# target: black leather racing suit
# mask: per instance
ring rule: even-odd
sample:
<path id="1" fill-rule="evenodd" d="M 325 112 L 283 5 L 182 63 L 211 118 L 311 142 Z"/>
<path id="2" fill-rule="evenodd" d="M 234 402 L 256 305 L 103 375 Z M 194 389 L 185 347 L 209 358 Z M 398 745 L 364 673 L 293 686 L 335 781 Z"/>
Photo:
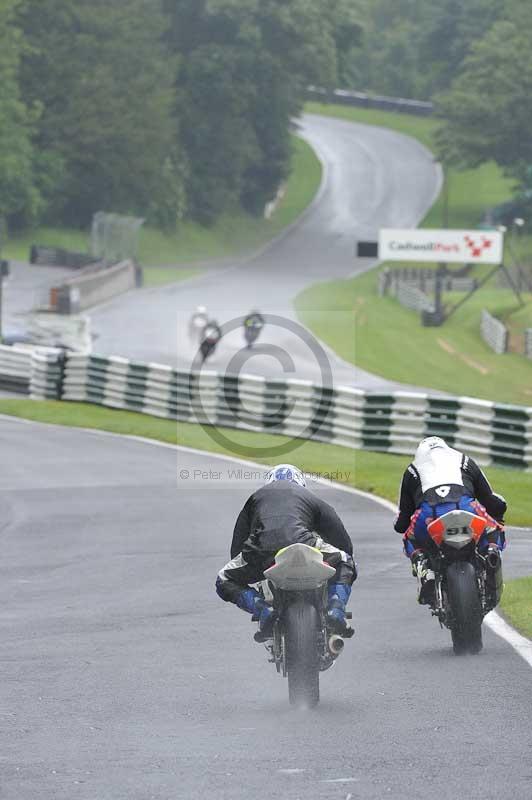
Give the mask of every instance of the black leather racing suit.
<path id="1" fill-rule="evenodd" d="M 322 549 L 325 560 L 337 569 L 335 582 L 350 584 L 356 579 L 356 568 L 353 558 L 353 548 L 351 540 L 342 522 L 332 507 L 305 488 L 295 483 L 286 481 L 276 481 L 261 488 L 250 497 L 237 518 L 231 546 L 231 560 L 219 574 L 217 584 L 218 592 L 223 599 L 233 602 L 245 586 L 263 579 L 263 571 L 273 564 L 275 553 L 282 548 L 298 542 Z"/>

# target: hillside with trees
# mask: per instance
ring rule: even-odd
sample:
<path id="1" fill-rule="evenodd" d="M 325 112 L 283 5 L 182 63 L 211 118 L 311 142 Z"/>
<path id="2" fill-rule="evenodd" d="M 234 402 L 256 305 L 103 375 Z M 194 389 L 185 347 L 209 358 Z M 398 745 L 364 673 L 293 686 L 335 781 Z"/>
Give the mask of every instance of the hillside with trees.
<path id="1" fill-rule="evenodd" d="M 493 160 L 524 189 L 532 189 L 532 154 L 529 133 L 532 65 L 528 42 L 532 11 L 527 0 L 313 0 L 90 0 L 0 0 L 0 215 L 12 231 L 37 224 L 86 227 L 94 211 L 101 209 L 143 216 L 153 225 L 172 231 L 184 218 L 210 226 L 226 211 L 241 210 L 258 216 L 290 172 L 292 152 L 290 133 L 292 121 L 302 110 L 305 88 L 310 84 L 433 100 L 442 120 L 440 157 L 449 165 L 473 166 Z"/>
<path id="2" fill-rule="evenodd" d="M 152 224 L 171 229 L 186 217 L 209 225 L 223 212 L 235 207 L 259 214 L 289 172 L 291 158 L 290 121 L 302 108 L 305 87 L 312 82 L 333 85 L 338 81 L 339 61 L 360 36 L 360 25 L 348 0 L 115 0 L 0 0 L 0 213 L 13 231 L 35 222 L 85 227 L 97 209 L 145 216 Z"/>

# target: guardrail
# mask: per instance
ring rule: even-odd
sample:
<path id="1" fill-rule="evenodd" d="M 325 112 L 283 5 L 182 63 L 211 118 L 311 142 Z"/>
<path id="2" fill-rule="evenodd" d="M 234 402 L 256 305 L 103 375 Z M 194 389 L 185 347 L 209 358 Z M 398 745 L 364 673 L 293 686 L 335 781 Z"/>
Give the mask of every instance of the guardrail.
<path id="1" fill-rule="evenodd" d="M 441 435 L 452 445 L 469 453 L 483 464 L 496 464 L 527 469 L 532 467 L 532 407 L 504 405 L 466 397 L 439 397 L 421 393 L 400 392 L 376 394 L 348 387 L 326 388 L 301 380 L 278 381 L 250 375 L 230 376 L 214 372 L 190 373 L 162 365 L 137 363 L 124 359 L 48 351 L 46 356 L 34 353 L 25 363 L 31 396 L 89 402 L 109 407 L 135 411 L 171 420 L 278 434 L 330 443 L 352 448 L 411 455 L 421 438 L 428 435 Z M 0 347 L 0 374 L 3 362 L 15 348 Z"/>
<path id="2" fill-rule="evenodd" d="M 435 315 L 438 303 L 436 299 L 443 291 L 470 292 L 478 285 L 476 279 L 468 277 L 462 269 L 459 274 L 452 274 L 438 270 L 423 268 L 400 268 L 396 269 L 384 268 L 378 272 L 378 292 L 380 297 L 389 295 L 395 297 L 399 303 L 405 307 L 418 312 Z"/>
<path id="3" fill-rule="evenodd" d="M 507 352 L 508 346 L 508 330 L 501 321 L 491 315 L 487 310 L 482 310 L 480 330 L 482 337 L 491 349 L 500 354 Z"/>
<path id="4" fill-rule="evenodd" d="M 424 116 L 430 116 L 434 111 L 434 106 L 431 102 L 369 94 L 355 91 L 338 89 L 332 90 L 320 87 L 310 86 L 307 90 L 308 99 L 321 101 L 327 103 L 331 103 L 398 112 Z"/>
<path id="5" fill-rule="evenodd" d="M 81 269 L 91 264 L 97 263 L 97 259 L 90 254 L 73 252 L 65 249 L 32 244 L 30 249 L 29 260 L 30 264 L 39 265 L 58 266 L 76 269 Z"/>

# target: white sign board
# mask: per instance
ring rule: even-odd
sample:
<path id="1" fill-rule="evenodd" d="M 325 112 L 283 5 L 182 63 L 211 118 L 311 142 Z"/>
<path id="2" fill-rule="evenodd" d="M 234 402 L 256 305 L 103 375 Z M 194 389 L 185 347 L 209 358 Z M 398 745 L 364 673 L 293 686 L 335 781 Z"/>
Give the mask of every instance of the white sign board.
<path id="1" fill-rule="evenodd" d="M 381 229 L 379 235 L 379 250 L 378 255 L 380 260 L 395 261 L 444 262 L 500 264 L 503 258 L 503 233 L 499 231 L 407 229 Z"/>

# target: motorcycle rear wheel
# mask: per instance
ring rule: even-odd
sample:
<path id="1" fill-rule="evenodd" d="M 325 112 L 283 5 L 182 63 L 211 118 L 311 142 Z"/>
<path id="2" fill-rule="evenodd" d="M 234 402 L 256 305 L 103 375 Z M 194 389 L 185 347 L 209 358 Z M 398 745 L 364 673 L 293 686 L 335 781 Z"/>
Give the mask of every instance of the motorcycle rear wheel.
<path id="1" fill-rule="evenodd" d="M 459 656 L 466 653 L 477 654 L 482 650 L 482 610 L 474 567 L 468 561 L 451 564 L 447 572 L 447 591 L 453 617 L 451 632 L 454 652 Z"/>
<path id="2" fill-rule="evenodd" d="M 313 605 L 303 600 L 298 601 L 289 605 L 285 613 L 285 648 L 289 695 L 289 703 L 299 708 L 310 708 L 316 706 L 319 701 L 319 660 L 317 648 L 319 621 L 318 613 Z"/>

